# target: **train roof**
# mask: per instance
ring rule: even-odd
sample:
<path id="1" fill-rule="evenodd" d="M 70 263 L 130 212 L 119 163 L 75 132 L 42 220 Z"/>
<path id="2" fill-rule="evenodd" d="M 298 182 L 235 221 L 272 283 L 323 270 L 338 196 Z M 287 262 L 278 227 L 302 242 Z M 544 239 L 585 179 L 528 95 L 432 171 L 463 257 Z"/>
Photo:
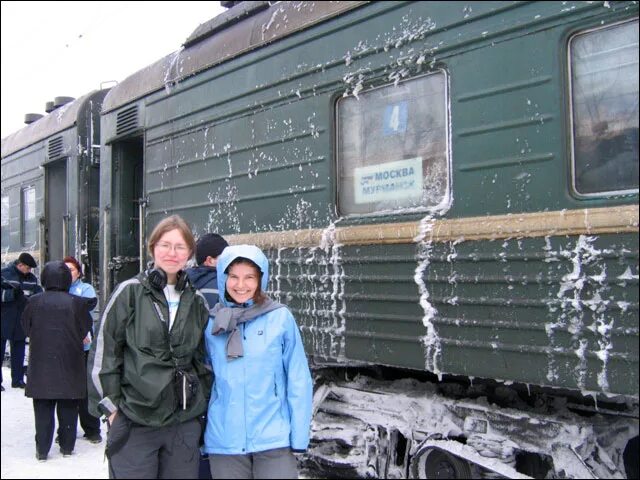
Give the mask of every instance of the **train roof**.
<path id="1" fill-rule="evenodd" d="M 15 132 L 2 139 L 1 146 L 1 154 L 2 158 L 62 131 L 76 124 L 79 114 L 85 105 L 92 101 L 97 97 L 106 95 L 107 88 L 103 90 L 94 90 L 79 98 L 58 108 L 47 115 Z"/>
<path id="2" fill-rule="evenodd" d="M 318 2 L 308 1 L 279 2 L 272 5 L 268 2 L 258 1 L 245 1 L 199 26 L 187 39 L 180 50 L 166 56 L 128 77 L 110 90 L 103 105 L 103 114 L 114 110 L 130 102 L 163 88 L 167 85 L 172 85 L 196 73 L 304 29 L 347 11 L 367 3 L 363 1 Z"/>

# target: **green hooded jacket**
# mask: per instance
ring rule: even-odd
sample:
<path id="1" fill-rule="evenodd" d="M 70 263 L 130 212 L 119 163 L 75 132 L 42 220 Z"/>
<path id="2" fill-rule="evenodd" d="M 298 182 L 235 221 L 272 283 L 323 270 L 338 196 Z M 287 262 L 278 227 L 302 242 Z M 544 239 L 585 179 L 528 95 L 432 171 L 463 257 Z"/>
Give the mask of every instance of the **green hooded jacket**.
<path id="1" fill-rule="evenodd" d="M 170 331 L 168 327 L 169 309 L 163 292 L 151 287 L 144 272 L 135 277 L 119 284 L 104 308 L 89 357 L 88 376 L 89 410 L 94 416 L 109 415 L 117 410 L 122 412 L 135 423 L 146 426 L 159 427 L 180 423 L 199 416 L 206 412 L 212 379 L 211 370 L 205 367 L 205 349 L 203 331 L 208 321 L 208 312 L 204 298 L 188 283 L 181 295 L 178 310 Z M 179 369 L 196 375 L 199 380 L 195 396 L 185 409 L 177 389 L 176 374 Z"/>

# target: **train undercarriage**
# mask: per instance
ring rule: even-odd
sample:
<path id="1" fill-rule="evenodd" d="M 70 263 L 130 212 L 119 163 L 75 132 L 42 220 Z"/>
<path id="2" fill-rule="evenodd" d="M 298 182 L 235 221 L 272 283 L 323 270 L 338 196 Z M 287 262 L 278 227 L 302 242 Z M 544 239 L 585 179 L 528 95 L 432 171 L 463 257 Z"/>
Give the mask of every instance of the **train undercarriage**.
<path id="1" fill-rule="evenodd" d="M 523 395 L 515 388 L 504 384 L 488 387 L 481 385 L 463 386 L 459 383 L 425 382 L 414 379 L 382 380 L 359 374 L 350 379 L 338 379 L 334 373 L 320 372 L 314 398 L 314 414 L 310 448 L 302 459 L 302 466 L 321 478 L 638 478 L 638 401 L 620 400 L 612 409 L 602 407 L 592 408 L 574 403 L 564 395 L 544 393 Z"/>

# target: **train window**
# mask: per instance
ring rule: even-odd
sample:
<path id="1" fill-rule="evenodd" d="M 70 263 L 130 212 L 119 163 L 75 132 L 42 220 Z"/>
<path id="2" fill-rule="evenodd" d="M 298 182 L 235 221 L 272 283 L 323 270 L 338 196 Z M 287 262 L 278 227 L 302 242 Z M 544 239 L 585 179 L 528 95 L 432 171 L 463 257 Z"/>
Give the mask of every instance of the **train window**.
<path id="1" fill-rule="evenodd" d="M 639 37 L 638 20 L 581 33 L 573 37 L 569 44 L 571 85 L 573 144 L 573 179 L 575 192 L 587 196 L 638 192 L 638 176 L 638 132 L 639 124 L 638 53 Z"/>
<path id="2" fill-rule="evenodd" d="M 432 208 L 442 204 L 449 196 L 447 79 L 444 72 L 440 71 L 394 85 L 380 87 L 355 97 L 341 98 L 337 104 L 337 153 L 339 177 L 338 190 L 338 203 L 341 215 L 357 215 L 383 213 L 393 211 Z"/>
<path id="3" fill-rule="evenodd" d="M 4 194 L 1 198 L 1 240 L 3 248 L 7 248 L 9 244 L 9 228 L 10 224 L 9 215 L 10 210 L 9 203 L 9 196 Z"/>
<path id="4" fill-rule="evenodd" d="M 36 202 L 35 193 L 36 195 L 35 187 L 31 186 L 23 189 L 22 192 L 22 244 L 26 246 L 35 245 L 37 236 Z"/>

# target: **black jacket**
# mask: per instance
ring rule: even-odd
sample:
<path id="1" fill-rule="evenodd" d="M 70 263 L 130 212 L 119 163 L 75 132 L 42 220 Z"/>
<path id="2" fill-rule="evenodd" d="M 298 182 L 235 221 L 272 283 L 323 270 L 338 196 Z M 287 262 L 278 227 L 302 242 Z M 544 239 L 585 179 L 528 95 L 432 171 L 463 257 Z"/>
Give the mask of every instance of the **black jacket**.
<path id="1" fill-rule="evenodd" d="M 42 399 L 79 399 L 86 396 L 86 371 L 83 347 L 83 340 L 91 327 L 87 299 L 69 294 L 68 290 L 71 283 L 71 273 L 62 261 L 46 263 L 42 275 L 42 282 L 46 292 L 32 296 L 28 301 L 21 320 L 25 332 L 30 338 L 28 379 L 25 393 L 27 397 Z"/>
<path id="2" fill-rule="evenodd" d="M 1 288 L 1 334 L 2 338 L 12 340 L 24 340 L 26 336 L 20 324 L 20 319 L 29 297 L 34 294 L 41 293 L 43 289 L 38 285 L 36 276 L 32 273 L 24 274 L 16 268 L 17 261 L 11 265 L 1 270 L 2 279 Z"/>

